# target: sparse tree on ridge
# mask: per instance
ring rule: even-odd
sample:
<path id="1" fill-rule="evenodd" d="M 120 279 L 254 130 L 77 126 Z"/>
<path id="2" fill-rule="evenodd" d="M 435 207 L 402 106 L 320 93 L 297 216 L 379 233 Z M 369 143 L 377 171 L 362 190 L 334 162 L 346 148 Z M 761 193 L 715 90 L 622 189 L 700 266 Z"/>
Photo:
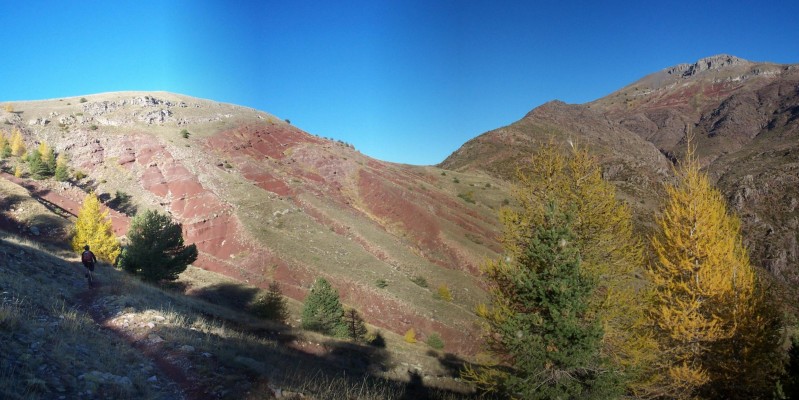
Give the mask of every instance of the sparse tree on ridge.
<path id="1" fill-rule="evenodd" d="M 152 282 L 175 280 L 187 267 L 197 259 L 198 252 L 194 244 L 186 246 L 183 238 L 181 225 L 171 220 L 169 216 L 152 210 L 148 210 L 133 217 L 127 236 L 130 242 L 120 257 L 120 267 L 129 272 L 138 275 L 144 280 Z"/>
<path id="2" fill-rule="evenodd" d="M 85 245 L 89 245 L 92 251 L 98 259 L 113 263 L 120 253 L 120 245 L 112 229 L 111 219 L 108 216 L 108 211 L 102 211 L 99 200 L 94 193 L 90 193 L 85 196 L 81 210 L 80 208 L 75 225 L 75 233 L 71 243 L 73 250 L 77 252 L 82 252 Z"/>

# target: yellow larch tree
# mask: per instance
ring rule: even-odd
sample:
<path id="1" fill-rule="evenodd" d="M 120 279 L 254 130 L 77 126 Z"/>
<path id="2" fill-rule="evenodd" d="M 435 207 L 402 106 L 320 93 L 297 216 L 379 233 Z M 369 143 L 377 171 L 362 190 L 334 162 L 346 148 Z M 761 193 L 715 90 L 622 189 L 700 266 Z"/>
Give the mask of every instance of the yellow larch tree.
<path id="1" fill-rule="evenodd" d="M 701 173 L 689 145 L 688 155 L 678 171 L 679 184 L 667 188 L 668 200 L 662 214 L 657 220 L 658 229 L 651 241 L 655 257 L 649 272 L 654 288 L 652 306 L 649 313 L 658 343 L 663 352 L 654 376 L 653 394 L 666 398 L 689 399 L 700 397 L 717 398 L 758 398 L 758 391 L 768 391 L 769 381 L 777 376 L 766 377 L 780 365 L 773 357 L 780 341 L 779 316 L 769 310 L 768 300 L 761 291 L 742 239 L 739 219 L 727 211 L 725 202 L 720 192 L 712 187 L 706 175 Z"/>
<path id="2" fill-rule="evenodd" d="M 50 147 L 45 141 L 41 141 L 38 146 L 38 150 L 40 155 L 43 162 L 46 161 L 46 155 L 50 153 L 51 152 L 51 148 Z"/>
<path id="3" fill-rule="evenodd" d="M 112 263 L 116 260 L 120 253 L 120 245 L 112 229 L 112 224 L 108 214 L 108 210 L 102 211 L 99 199 L 94 193 L 89 193 L 84 199 L 82 207 L 79 212 L 75 225 L 75 233 L 71 243 L 74 251 L 81 252 L 85 245 L 89 245 L 92 251 L 98 259 Z"/>
<path id="4" fill-rule="evenodd" d="M 12 155 L 17 156 L 21 156 L 25 153 L 26 149 L 22 135 L 20 129 L 14 128 L 10 139 L 11 145 Z"/>

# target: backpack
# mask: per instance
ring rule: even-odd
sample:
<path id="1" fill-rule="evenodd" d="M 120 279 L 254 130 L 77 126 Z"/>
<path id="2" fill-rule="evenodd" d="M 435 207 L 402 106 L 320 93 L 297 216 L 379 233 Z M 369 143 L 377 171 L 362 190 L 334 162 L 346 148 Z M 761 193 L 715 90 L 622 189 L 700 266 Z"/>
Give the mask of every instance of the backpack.
<path id="1" fill-rule="evenodd" d="M 81 258 L 83 263 L 86 264 L 91 264 L 94 262 L 94 258 L 92 253 L 90 252 L 92 251 L 84 251 Z"/>

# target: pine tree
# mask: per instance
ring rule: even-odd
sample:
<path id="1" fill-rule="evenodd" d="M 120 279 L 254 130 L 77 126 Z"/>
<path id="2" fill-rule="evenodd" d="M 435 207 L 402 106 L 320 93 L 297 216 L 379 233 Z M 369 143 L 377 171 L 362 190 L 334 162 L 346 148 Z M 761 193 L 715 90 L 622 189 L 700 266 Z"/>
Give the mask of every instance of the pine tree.
<path id="1" fill-rule="evenodd" d="M 270 320 L 276 321 L 282 323 L 286 323 L 289 315 L 286 300 L 283 295 L 277 281 L 272 281 L 269 286 L 267 293 L 259 297 L 252 306 L 252 312 L 259 317 Z"/>
<path id="2" fill-rule="evenodd" d="M 354 308 L 349 308 L 345 310 L 343 320 L 347 330 L 347 336 L 352 340 L 359 342 L 363 341 L 366 338 L 367 330 L 364 320 Z"/>
<path id="3" fill-rule="evenodd" d="M 58 155 L 56 162 L 56 167 L 54 173 L 55 179 L 60 182 L 68 181 L 69 175 L 66 156 L 62 153 Z"/>
<path id="4" fill-rule="evenodd" d="M 615 187 L 603 179 L 601 167 L 585 148 L 572 147 L 563 152 L 555 143 L 549 143 L 532 155 L 530 161 L 518 175 L 519 181 L 514 190 L 517 207 L 503 209 L 500 216 L 506 229 L 501 242 L 510 258 L 520 258 L 537 229 L 547 217 L 547 205 L 553 202 L 572 216 L 570 228 L 574 236 L 574 245 L 581 257 L 581 271 L 595 282 L 596 286 L 590 295 L 587 315 L 599 320 L 603 328 L 601 355 L 610 362 L 609 368 L 621 374 L 619 382 L 635 394 L 649 377 L 646 372 L 657 356 L 656 344 L 648 333 L 646 316 L 639 304 L 649 296 L 646 283 L 634 275 L 644 269 L 643 247 L 633 229 L 632 214 L 628 206 L 616 199 Z"/>
<path id="5" fill-rule="evenodd" d="M 46 177 L 51 177 L 54 175 L 56 167 L 56 158 L 55 153 L 53 148 L 49 146 L 46 142 L 42 141 L 38 147 L 41 159 L 43 176 Z"/>
<path id="6" fill-rule="evenodd" d="M 480 383 L 487 375 L 496 379 L 492 388 L 515 398 L 534 399 L 573 398 L 609 398 L 618 394 L 617 375 L 607 369 L 607 363 L 600 354 L 603 334 L 600 320 L 589 317 L 590 302 L 596 281 L 589 275 L 582 272 L 579 252 L 569 217 L 558 210 L 555 203 L 550 203 L 543 220 L 533 230 L 524 250 L 511 260 L 492 263 L 485 269 L 490 285 L 491 308 L 480 308 L 480 315 L 489 326 L 488 345 L 492 352 L 512 368 L 507 372 L 491 369 L 484 371 L 473 368 L 467 369 L 464 378 Z"/>
<path id="7" fill-rule="evenodd" d="M 33 151 L 28 154 L 28 167 L 32 178 L 38 180 L 44 179 L 48 176 L 48 172 L 47 167 L 44 163 L 38 149 L 34 149 Z"/>
<path id="8" fill-rule="evenodd" d="M 144 280 L 152 282 L 175 280 L 187 267 L 197 259 L 198 252 L 194 244 L 186 246 L 184 242 L 181 225 L 171 220 L 170 216 L 151 210 L 147 210 L 133 218 L 127 234 L 130 243 L 120 256 L 120 266 L 128 272 L 138 275 Z"/>
<path id="9" fill-rule="evenodd" d="M 99 200 L 94 193 L 89 193 L 84 199 L 82 206 L 78 214 L 75 226 L 75 234 L 71 242 L 73 250 L 77 252 L 82 252 L 85 245 L 89 245 L 92 251 L 98 259 L 113 263 L 117 258 L 120 253 L 120 245 L 113 232 L 111 222 L 108 216 L 108 211 L 102 211 Z"/>
<path id="10" fill-rule="evenodd" d="M 323 333 L 331 336 L 346 337 L 346 327 L 343 321 L 344 310 L 340 302 L 338 292 L 332 287 L 328 281 L 323 278 L 317 278 L 305 300 L 302 312 L 302 328 Z"/>
<path id="11" fill-rule="evenodd" d="M 10 140 L 11 154 L 14 156 L 21 156 L 25 153 L 26 149 L 22 135 L 20 130 L 15 127 L 12 131 L 11 139 Z"/>
<path id="12" fill-rule="evenodd" d="M 667 351 L 659 364 L 656 385 L 661 396 L 680 399 L 693 398 L 703 393 L 720 398 L 757 398 L 765 393 L 753 393 L 771 385 L 768 381 L 776 378 L 779 361 L 776 348 L 779 343 L 779 318 L 760 289 L 742 240 L 739 219 L 728 213 L 721 193 L 712 187 L 693 157 L 693 151 L 689 146 L 688 157 L 679 169 L 679 185 L 667 188 L 668 200 L 661 217 L 657 219 L 658 231 L 651 241 L 656 258 L 649 271 L 655 288 L 654 300 L 649 312 L 660 347 Z"/>

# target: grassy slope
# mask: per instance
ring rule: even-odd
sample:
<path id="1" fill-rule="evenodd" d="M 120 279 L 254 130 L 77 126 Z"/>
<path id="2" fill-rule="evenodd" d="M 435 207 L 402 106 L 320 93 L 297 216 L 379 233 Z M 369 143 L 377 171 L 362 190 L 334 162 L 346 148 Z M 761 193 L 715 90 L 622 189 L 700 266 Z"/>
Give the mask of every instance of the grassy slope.
<path id="1" fill-rule="evenodd" d="M 380 349 L 331 339 L 258 320 L 220 304 L 212 304 L 199 298 L 226 299 L 229 305 L 240 309 L 238 302 L 249 303 L 259 291 L 207 271 L 191 268 L 178 283 L 177 287 L 188 287 L 195 298 L 147 285 L 105 265 L 97 269 L 98 288 L 89 291 L 82 275 L 82 268 L 74 254 L 58 247 L 46 247 L 0 231 L 0 338 L 4 344 L 0 360 L 0 396 L 7 398 L 32 398 L 77 397 L 90 391 L 99 398 L 176 398 L 179 391 L 193 393 L 195 398 L 211 395 L 224 398 L 264 398 L 277 388 L 323 398 L 397 398 L 426 395 L 432 398 L 460 398 L 467 388 L 447 377 L 453 375 L 456 358 L 429 350 L 424 344 L 407 345 L 398 335 L 384 333 L 388 348 Z M 25 204 L 27 218 L 58 218 L 26 195 L 21 188 L 1 180 L 0 198 L 7 199 L 15 192 L 17 205 Z M 408 373 L 414 371 L 425 377 L 421 382 Z M 299 303 L 290 303 L 290 309 L 297 315 Z M 444 387 L 457 392 L 435 390 L 426 387 Z"/>
<path id="2" fill-rule="evenodd" d="M 270 122 L 274 125 L 285 125 L 279 118 L 255 110 L 167 93 L 141 93 L 127 92 L 85 96 L 87 102 L 81 103 L 80 97 L 13 104 L 20 118 L 13 123 L 24 127 L 33 139 L 47 141 L 63 152 L 85 151 L 75 159 L 86 160 L 92 157 L 80 143 L 87 140 L 100 140 L 104 149 L 102 164 L 90 171 L 87 180 L 100 193 L 126 192 L 138 208 L 161 208 L 164 202 L 142 188 L 137 176 L 119 165 L 116 157 L 125 152 L 111 144 L 131 134 L 145 133 L 159 139 L 169 152 L 234 210 L 256 247 L 266 247 L 293 270 L 306 272 L 308 276 L 335 276 L 345 296 L 348 288 L 355 288 L 359 298 L 351 304 L 363 308 L 356 302 L 375 294 L 400 303 L 402 308 L 424 318 L 431 317 L 460 331 L 472 325 L 475 318 L 472 308 L 485 297 L 476 280 L 470 273 L 457 270 L 458 264 L 442 268 L 417 251 L 413 241 L 415 233 L 381 226 L 364 206 L 356 212 L 315 193 L 311 183 L 293 179 L 279 161 L 258 160 L 262 163 L 272 163 L 281 178 L 300 192 L 296 198 L 277 196 L 254 185 L 233 168 L 218 168 L 213 166 L 224 160 L 204 152 L 201 142 L 210 135 L 247 123 Z M 471 210 L 484 221 L 474 224 L 498 231 L 496 213 L 508 190 L 501 181 L 480 174 L 447 172 L 433 167 L 392 167 L 391 171 L 401 171 L 407 176 L 419 176 L 424 183 L 401 189 L 408 191 L 427 192 L 450 199 Z M 150 96 L 175 103 L 185 102 L 188 107 L 173 107 L 174 117 L 191 121 L 185 125 L 171 123 L 147 125 L 137 119 L 143 114 L 162 107 L 142 107 L 104 112 L 94 120 L 82 108 L 107 101 L 125 101 Z M 444 224 L 440 241 L 460 252 L 472 267 L 495 255 L 495 235 L 468 236 L 461 227 Z M 339 159 L 337 167 L 348 168 L 359 162 L 358 168 L 374 162 L 354 151 L 342 150 L 332 143 L 327 154 L 318 147 L 308 154 Z M 264 285 L 273 278 L 269 271 L 270 265 L 262 265 L 264 272 L 257 269 L 237 271 L 252 284 Z M 300 202 L 353 233 L 352 237 L 337 232 L 299 206 Z M 455 297 L 454 304 L 434 300 L 432 291 L 440 284 L 447 284 Z M 409 280 L 417 275 L 425 277 L 432 288 L 420 288 Z M 388 262 L 383 262 L 364 247 L 372 247 L 388 256 Z M 390 286 L 377 292 L 375 287 L 376 279 L 386 279 Z M 38 118 L 47 118 L 50 122 L 46 126 L 25 124 Z M 311 280 L 298 282 L 294 294 L 310 286 Z M 232 268 L 240 268 L 238 260 L 246 260 L 248 254 L 237 254 Z M 184 126 L 192 133 L 189 139 L 180 138 L 179 132 Z M 76 121 L 59 126 L 62 117 L 75 117 Z M 306 161 L 307 168 L 313 170 L 313 161 Z M 457 195 L 472 197 L 474 204 Z M 463 217 L 471 223 L 476 220 Z"/>

